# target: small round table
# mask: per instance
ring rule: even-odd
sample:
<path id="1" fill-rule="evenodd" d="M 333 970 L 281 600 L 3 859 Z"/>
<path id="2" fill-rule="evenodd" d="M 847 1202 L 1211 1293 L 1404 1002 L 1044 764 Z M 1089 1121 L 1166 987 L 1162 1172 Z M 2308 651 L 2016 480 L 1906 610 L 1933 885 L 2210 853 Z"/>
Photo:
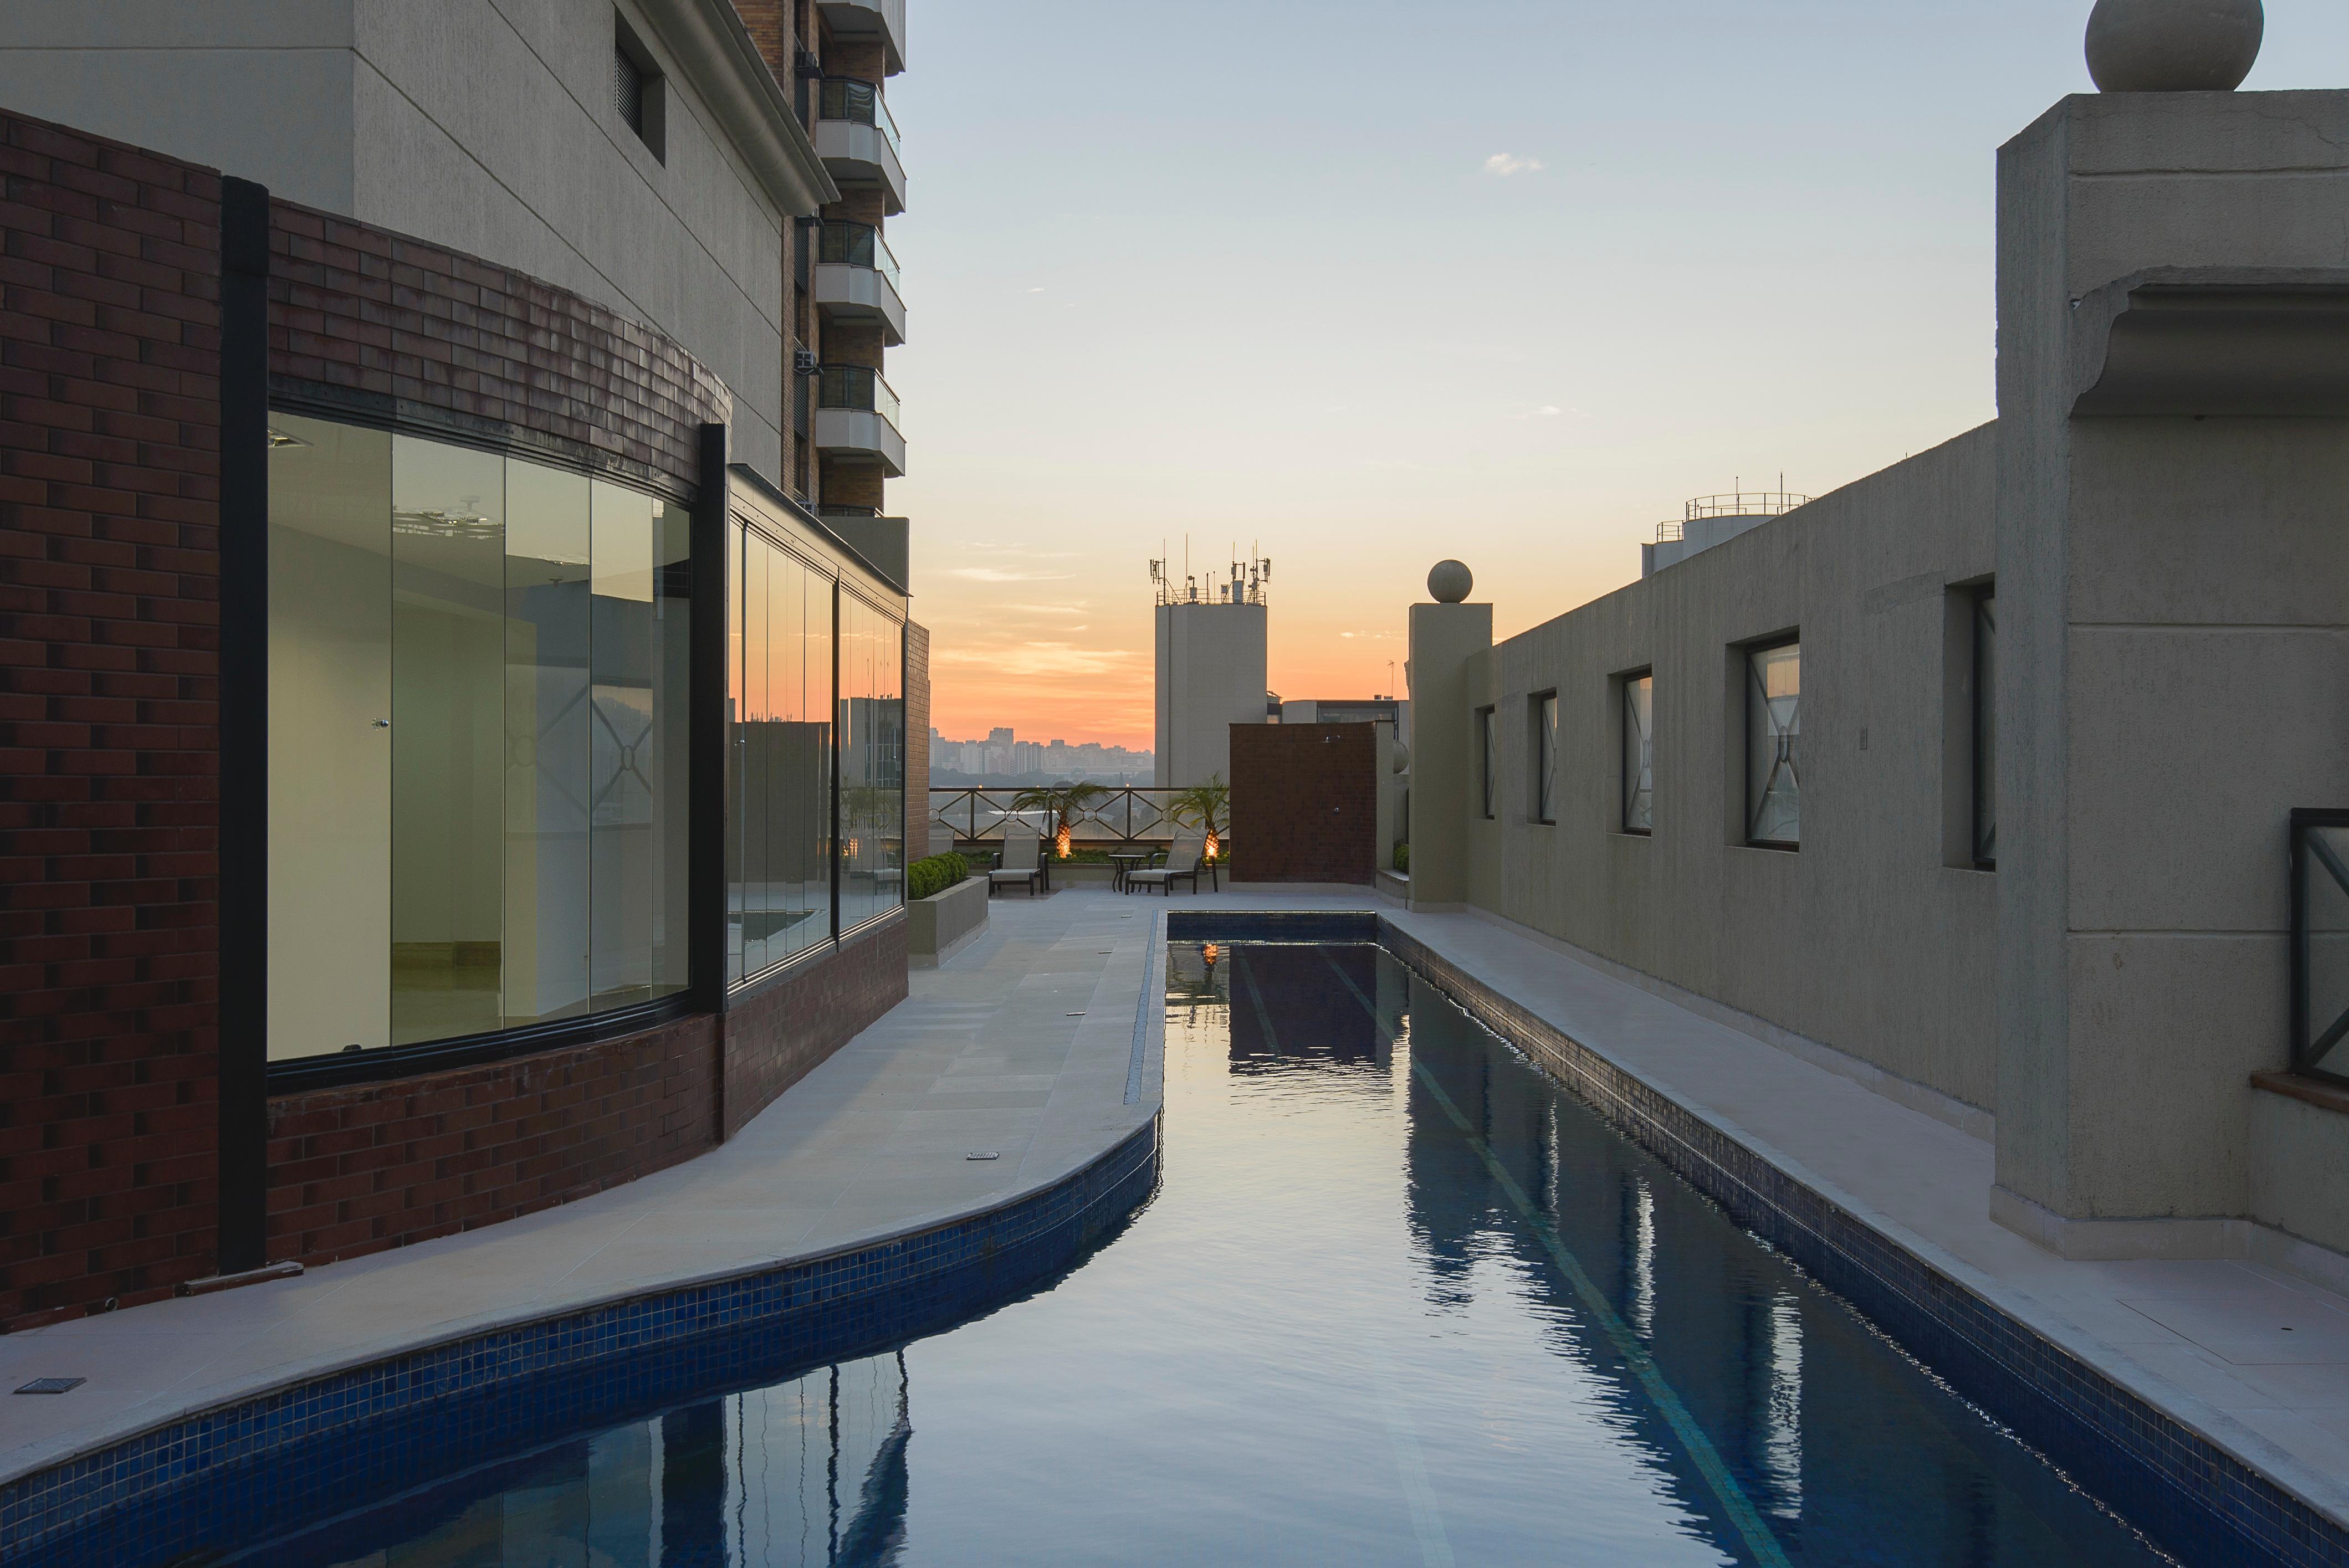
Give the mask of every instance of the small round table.
<path id="1" fill-rule="evenodd" d="M 1148 864 L 1154 857 L 1154 851 L 1112 851 L 1107 855 L 1112 866 L 1112 891 L 1127 892 L 1127 881 L 1131 871 Z"/>

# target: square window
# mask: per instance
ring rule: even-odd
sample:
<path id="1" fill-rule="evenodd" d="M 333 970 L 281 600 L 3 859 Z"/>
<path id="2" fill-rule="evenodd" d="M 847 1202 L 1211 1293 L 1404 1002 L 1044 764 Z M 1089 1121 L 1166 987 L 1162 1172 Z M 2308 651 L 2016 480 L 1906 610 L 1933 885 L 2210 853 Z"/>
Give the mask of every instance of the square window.
<path id="1" fill-rule="evenodd" d="M 1619 827 L 1623 832 L 1644 835 L 1653 832 L 1653 677 L 1651 672 L 1627 676 L 1622 682 L 1621 727 L 1621 810 Z"/>
<path id="2" fill-rule="evenodd" d="M 1749 650 L 1746 655 L 1746 842 L 1756 846 L 1793 849 L 1800 843 L 1800 644 L 1789 642 Z"/>
<path id="3" fill-rule="evenodd" d="M 614 103 L 618 117 L 657 160 L 665 160 L 665 82 L 656 62 L 625 18 L 616 14 L 613 63 Z"/>

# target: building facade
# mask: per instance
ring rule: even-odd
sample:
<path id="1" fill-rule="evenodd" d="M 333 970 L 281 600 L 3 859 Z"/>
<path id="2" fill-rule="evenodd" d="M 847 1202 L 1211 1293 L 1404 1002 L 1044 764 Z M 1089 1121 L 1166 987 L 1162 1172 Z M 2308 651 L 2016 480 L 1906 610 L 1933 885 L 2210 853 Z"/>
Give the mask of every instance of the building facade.
<path id="1" fill-rule="evenodd" d="M 798 253 L 839 191 L 800 104 L 731 6 L 710 4 L 542 8 L 525 38 L 494 5 L 265 7 L 225 14 L 12 15 L 0 31 L 0 150 L 9 179 L 0 454 L 5 773 L 0 773 L 0 858 L 11 870 L 0 936 L 0 1326 L 25 1326 L 284 1261 L 316 1264 L 530 1213 L 710 1149 L 905 993 L 903 885 L 909 823 L 925 823 L 926 638 L 909 621 L 903 531 L 847 536 L 819 511 L 822 464 L 795 440 L 790 346 Z M 792 59 L 819 61 L 835 9 L 894 27 L 874 59 L 902 61 L 902 7 L 811 8 Z M 94 128 L 13 112 L 57 90 Z M 138 49 L 88 34 L 144 26 Z"/>
<path id="2" fill-rule="evenodd" d="M 1626 978 L 1834 1067 L 1985 1139 L 1995 1151 L 1994 1217 L 2066 1256 L 2253 1256 L 2337 1283 L 2349 1269 L 2349 1107 L 2326 1053 L 2343 1034 L 2339 904 L 2297 812 L 2338 806 L 2349 772 L 2341 459 L 2349 395 L 2332 349 L 2349 304 L 2336 239 L 2349 210 L 2349 93 L 2120 93 L 2067 98 L 2001 152 L 1997 422 L 1703 549 L 1590 604 L 1495 644 L 1486 604 L 1415 605 L 1413 903 L 1482 910 Z"/>

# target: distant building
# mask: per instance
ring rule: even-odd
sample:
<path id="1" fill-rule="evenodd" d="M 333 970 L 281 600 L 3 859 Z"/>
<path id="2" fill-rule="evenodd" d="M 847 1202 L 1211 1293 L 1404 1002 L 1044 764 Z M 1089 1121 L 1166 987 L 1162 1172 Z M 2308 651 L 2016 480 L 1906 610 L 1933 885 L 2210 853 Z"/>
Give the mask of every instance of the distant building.
<path id="1" fill-rule="evenodd" d="M 1229 728 L 1235 723 L 1267 723 L 1272 699 L 1267 690 L 1268 659 L 1268 611 L 1263 586 L 1270 563 L 1258 560 L 1234 563 L 1228 578 L 1202 586 L 1195 576 L 1174 583 L 1162 562 L 1152 562 L 1153 581 L 1159 586 L 1155 617 L 1155 783 L 1182 788 L 1230 775 Z"/>

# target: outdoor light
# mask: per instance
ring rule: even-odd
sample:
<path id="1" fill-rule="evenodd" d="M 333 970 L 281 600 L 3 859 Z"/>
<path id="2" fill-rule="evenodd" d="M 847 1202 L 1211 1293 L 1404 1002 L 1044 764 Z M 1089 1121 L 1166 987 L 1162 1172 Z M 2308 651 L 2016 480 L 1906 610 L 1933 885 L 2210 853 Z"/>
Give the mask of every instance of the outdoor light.
<path id="1" fill-rule="evenodd" d="M 1056 835 L 1056 852 L 1058 858 L 1065 861 L 1071 858 L 1071 851 L 1072 829 L 1068 818 L 1064 814 L 1060 820 Z"/>

